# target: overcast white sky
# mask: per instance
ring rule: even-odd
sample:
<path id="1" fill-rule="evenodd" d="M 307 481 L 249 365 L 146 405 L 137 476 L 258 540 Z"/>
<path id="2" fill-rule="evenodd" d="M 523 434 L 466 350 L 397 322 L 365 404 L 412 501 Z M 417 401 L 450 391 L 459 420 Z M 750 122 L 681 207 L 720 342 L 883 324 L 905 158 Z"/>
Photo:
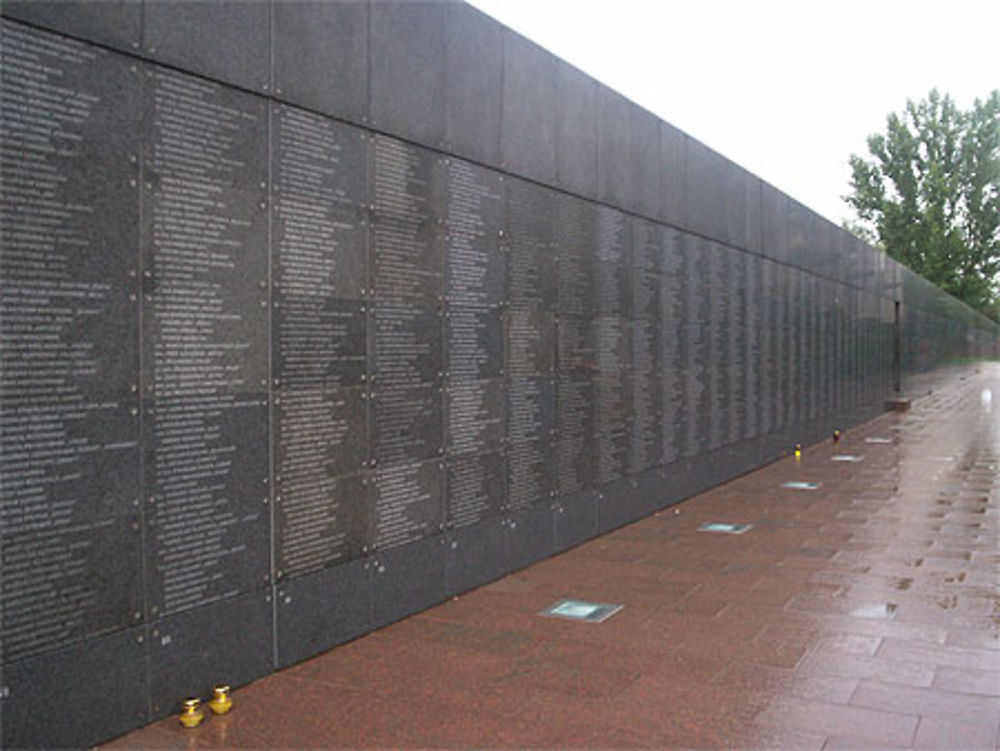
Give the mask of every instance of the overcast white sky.
<path id="1" fill-rule="evenodd" d="M 866 154 L 866 135 L 883 130 L 887 113 L 903 110 L 907 99 L 922 99 L 933 87 L 950 94 L 964 109 L 1000 85 L 1000 0 L 843 0 L 820 2 L 809 0 L 469 0 L 474 5 L 763 178 L 838 224 L 852 213 L 840 198 L 848 192 L 850 153 Z"/>

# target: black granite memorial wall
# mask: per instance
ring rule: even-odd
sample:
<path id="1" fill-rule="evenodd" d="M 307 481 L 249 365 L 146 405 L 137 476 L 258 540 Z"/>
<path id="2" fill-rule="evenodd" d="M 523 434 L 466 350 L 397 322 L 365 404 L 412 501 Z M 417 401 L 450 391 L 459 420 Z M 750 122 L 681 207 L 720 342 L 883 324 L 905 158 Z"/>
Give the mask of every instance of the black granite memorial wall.
<path id="1" fill-rule="evenodd" d="M 227 2 L 6 0 L 2 6 L 0 109 L 0 312 L 0 559 L 0 737 L 5 748 L 92 745 L 177 710 L 181 698 L 206 695 L 216 681 L 241 685 L 733 477 L 879 412 L 894 383 L 895 302 L 901 302 L 902 375 L 907 392 L 929 389 L 945 365 L 997 353 L 996 327 L 711 150 L 464 4 L 411 2 Z"/>

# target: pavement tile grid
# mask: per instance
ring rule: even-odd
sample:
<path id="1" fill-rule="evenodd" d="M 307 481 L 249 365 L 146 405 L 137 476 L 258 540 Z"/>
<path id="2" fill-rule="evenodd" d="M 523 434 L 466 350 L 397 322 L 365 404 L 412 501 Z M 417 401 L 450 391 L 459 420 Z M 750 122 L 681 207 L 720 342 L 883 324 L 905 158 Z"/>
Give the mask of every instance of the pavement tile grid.
<path id="1" fill-rule="evenodd" d="M 1000 411 L 988 412 L 980 394 L 985 387 L 1000 392 L 1000 364 L 983 364 L 977 372 L 917 401 L 909 414 L 888 414 L 846 433 L 840 443 L 809 447 L 799 463 L 789 457 L 463 596 L 239 690 L 234 711 L 189 731 L 170 718 L 106 745 L 108 749 L 159 748 L 421 747 L 426 748 L 780 748 L 813 749 L 896 748 L 997 749 L 1000 723 Z M 535 615 L 562 597 L 624 604 L 624 609 L 602 624 L 585 624 Z M 754 525 L 743 535 L 709 534 L 697 529 L 712 521 Z M 805 493 L 780 487 L 788 481 L 819 482 L 819 489 Z M 835 454 L 864 455 L 860 462 L 832 461 Z"/>

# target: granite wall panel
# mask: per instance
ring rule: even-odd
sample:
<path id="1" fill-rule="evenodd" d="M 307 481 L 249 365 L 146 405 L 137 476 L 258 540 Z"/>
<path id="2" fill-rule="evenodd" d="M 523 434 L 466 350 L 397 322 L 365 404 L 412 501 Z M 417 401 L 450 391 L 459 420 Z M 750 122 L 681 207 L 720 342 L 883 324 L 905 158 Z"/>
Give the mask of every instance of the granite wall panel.
<path id="1" fill-rule="evenodd" d="M 2 517 L 3 582 L 2 735 L 4 745 L 88 745 L 174 711 L 185 695 L 204 695 L 222 675 L 236 687 L 663 507 L 783 454 L 790 444 L 874 415 L 893 386 L 895 340 L 901 343 L 900 376 L 908 391 L 932 389 L 944 363 L 998 351 L 997 328 L 715 152 L 466 5 L 423 2 L 26 3 L 4 2 L 0 227 L 11 250 L 0 259 L 4 369 L 0 376 L 0 428 L 14 441 L 0 453 Z M 29 709 L 44 696 L 55 696 L 79 722 L 39 722 Z"/>

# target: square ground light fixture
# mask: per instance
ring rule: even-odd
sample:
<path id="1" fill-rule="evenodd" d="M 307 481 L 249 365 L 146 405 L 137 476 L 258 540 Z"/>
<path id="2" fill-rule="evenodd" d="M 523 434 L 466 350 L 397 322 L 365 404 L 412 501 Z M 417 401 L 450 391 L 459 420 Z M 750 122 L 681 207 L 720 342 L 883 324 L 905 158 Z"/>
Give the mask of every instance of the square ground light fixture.
<path id="1" fill-rule="evenodd" d="M 572 599 L 563 599 L 539 612 L 540 615 L 590 623 L 598 623 L 603 622 L 622 609 L 623 605 L 590 602 Z"/>
<path id="2" fill-rule="evenodd" d="M 865 438 L 865 442 L 871 444 L 891 444 L 893 439 L 886 437 L 872 436 Z"/>
<path id="3" fill-rule="evenodd" d="M 863 455 L 838 454 L 831 457 L 831 461 L 842 462 L 859 462 L 863 461 Z"/>
<path id="4" fill-rule="evenodd" d="M 717 523 L 706 523 L 699 526 L 699 531 L 729 534 L 742 534 L 752 529 L 753 525 L 749 524 Z"/>
<path id="5" fill-rule="evenodd" d="M 815 482 L 791 481 L 782 484 L 783 488 L 798 490 L 815 490 L 819 488 L 820 484 Z"/>

